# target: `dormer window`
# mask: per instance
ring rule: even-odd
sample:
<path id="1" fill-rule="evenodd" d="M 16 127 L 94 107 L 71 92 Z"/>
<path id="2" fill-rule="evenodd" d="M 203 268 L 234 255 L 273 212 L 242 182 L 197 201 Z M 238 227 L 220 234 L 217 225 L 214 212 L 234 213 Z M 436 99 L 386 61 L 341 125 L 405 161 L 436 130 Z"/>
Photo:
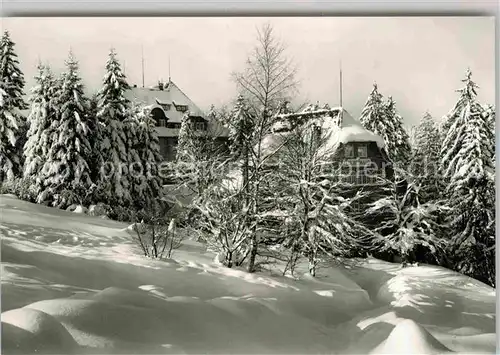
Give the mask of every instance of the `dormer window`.
<path id="1" fill-rule="evenodd" d="M 344 154 L 345 158 L 354 158 L 354 148 L 352 144 L 346 144 L 344 147 Z"/>
<path id="2" fill-rule="evenodd" d="M 170 104 L 160 104 L 163 110 L 168 111 L 170 110 L 171 106 Z"/>
<path id="3" fill-rule="evenodd" d="M 357 147 L 357 157 L 360 158 L 366 158 L 368 157 L 367 152 L 367 146 L 364 144 L 358 144 Z"/>
<path id="4" fill-rule="evenodd" d="M 176 105 L 176 107 L 177 111 L 182 112 L 186 112 L 188 108 L 187 105 Z"/>

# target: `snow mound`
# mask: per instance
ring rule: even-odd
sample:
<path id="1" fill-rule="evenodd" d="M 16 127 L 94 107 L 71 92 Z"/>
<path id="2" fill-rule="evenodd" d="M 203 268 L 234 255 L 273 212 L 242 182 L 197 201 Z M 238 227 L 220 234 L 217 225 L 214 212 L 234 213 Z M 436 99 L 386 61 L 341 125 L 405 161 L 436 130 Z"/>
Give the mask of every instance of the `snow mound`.
<path id="1" fill-rule="evenodd" d="M 53 352 L 70 354 L 75 352 L 78 346 L 71 335 L 60 322 L 50 315 L 38 310 L 27 308 L 21 308 L 1 313 L 2 331 L 2 353 L 53 353 Z"/>
<path id="2" fill-rule="evenodd" d="M 387 339 L 374 349 L 370 354 L 389 354 L 393 355 L 398 354 L 411 354 L 426 355 L 447 353 L 451 351 L 430 334 L 427 330 L 413 320 L 406 319 L 399 322 L 389 335 Z"/>
<path id="3" fill-rule="evenodd" d="M 74 204 L 70 206 L 65 210 L 67 211 L 80 214 L 86 214 L 87 212 L 87 208 L 81 205 L 78 205 Z"/>
<path id="4" fill-rule="evenodd" d="M 91 216 L 94 216 L 103 218 L 107 218 L 107 210 L 105 206 L 102 204 L 100 203 L 96 205 L 91 205 L 88 210 L 88 214 Z"/>

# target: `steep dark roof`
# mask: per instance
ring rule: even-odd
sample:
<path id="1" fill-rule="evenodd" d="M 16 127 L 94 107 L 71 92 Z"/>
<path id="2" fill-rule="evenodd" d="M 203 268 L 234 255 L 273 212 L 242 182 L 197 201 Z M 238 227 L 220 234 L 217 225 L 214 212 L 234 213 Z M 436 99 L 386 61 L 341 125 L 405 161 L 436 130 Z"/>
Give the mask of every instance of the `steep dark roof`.
<path id="1" fill-rule="evenodd" d="M 162 91 L 157 86 L 152 88 L 133 87 L 124 94 L 130 101 L 147 105 L 152 109 L 157 107 L 163 110 L 169 122 L 180 123 L 185 112 L 177 111 L 176 106 L 182 105 L 187 106 L 191 116 L 205 118 L 205 116 L 200 108 L 177 86 L 172 80 L 166 83 Z M 171 109 L 167 111 L 162 108 L 162 104 L 171 105 Z"/>

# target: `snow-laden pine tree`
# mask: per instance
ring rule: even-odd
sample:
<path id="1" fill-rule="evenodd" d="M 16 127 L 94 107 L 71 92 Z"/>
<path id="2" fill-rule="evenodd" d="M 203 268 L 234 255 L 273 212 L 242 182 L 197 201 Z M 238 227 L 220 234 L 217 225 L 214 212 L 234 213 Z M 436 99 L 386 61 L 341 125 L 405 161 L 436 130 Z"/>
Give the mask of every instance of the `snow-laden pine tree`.
<path id="1" fill-rule="evenodd" d="M 451 243 L 451 250 L 456 270 L 493 285 L 495 281 L 495 169 L 492 158 L 494 154 L 494 138 L 488 116 L 473 97 L 465 106 L 450 128 L 449 135 L 456 135 L 456 140 L 452 152 L 458 152 L 450 159 L 451 163 L 446 172 L 449 177 L 449 184 L 446 190 L 452 212 L 450 217 Z M 451 140 L 447 137 L 445 144 Z"/>
<path id="2" fill-rule="evenodd" d="M 250 161 L 254 129 L 254 119 L 249 110 L 242 95 L 239 95 L 234 108 L 231 113 L 229 121 L 229 146 L 232 159 L 237 162 L 241 174 L 242 180 L 243 192 L 245 196 L 244 200 L 248 202 L 249 195 L 250 195 L 249 177 Z"/>
<path id="3" fill-rule="evenodd" d="M 100 165 L 101 173 L 101 177 L 99 182 L 100 188 L 103 192 L 103 201 L 113 205 L 117 204 L 127 206 L 131 203 L 130 189 L 128 166 L 130 161 L 129 152 L 127 145 L 128 138 L 125 130 L 125 125 L 124 121 L 130 116 L 130 102 L 125 96 L 125 91 L 130 88 L 125 76 L 121 69 L 115 50 L 111 49 L 106 65 L 106 74 L 104 75 L 102 87 L 98 94 L 99 100 L 97 117 L 102 131 L 100 147 L 102 161 Z"/>
<path id="4" fill-rule="evenodd" d="M 441 130 L 442 133 L 445 137 L 448 133 L 448 132 L 453 124 L 459 117 L 465 106 L 470 102 L 474 100 L 477 96 L 477 90 L 480 87 L 471 79 L 472 73 L 469 67 L 466 71 L 466 75 L 464 79 L 460 80 L 464 83 L 464 86 L 456 91 L 459 93 L 459 98 L 452 109 L 443 119 Z"/>
<path id="5" fill-rule="evenodd" d="M 52 122 L 59 124 L 52 134 L 52 142 L 43 169 L 43 187 L 37 198 L 38 203 L 50 203 L 55 207 L 63 208 L 75 203 L 81 204 L 86 202 L 87 195 L 92 184 L 89 163 L 92 148 L 89 142 L 90 132 L 86 114 L 88 109 L 88 100 L 85 96 L 83 83 L 79 73 L 79 64 L 71 51 L 65 63 L 67 68 L 63 76 L 62 85 L 58 93 L 56 100 L 60 114 L 58 122 Z"/>
<path id="6" fill-rule="evenodd" d="M 398 189 L 397 182 L 389 181 L 385 184 L 383 196 L 370 205 L 365 214 L 380 221 L 373 231 L 384 235 L 386 249 L 401 257 L 403 264 L 419 261 L 428 261 L 437 262 L 443 254 L 445 242 L 441 237 L 444 227 L 440 217 L 449 209 L 440 201 L 425 202 L 421 200 L 421 190 L 417 183 L 403 171 L 397 173 L 410 183 L 402 194 Z M 431 254 L 432 258 L 426 257 L 422 260 L 425 254 Z"/>
<path id="7" fill-rule="evenodd" d="M 382 94 L 379 93 L 377 84 L 375 83 L 362 111 L 360 121 L 364 128 L 382 137 L 386 145 L 385 149 L 393 164 L 403 169 L 407 168 L 411 154 L 411 148 L 409 136 L 403 125 L 403 120 L 397 111 L 395 102 L 390 96 L 385 102 Z"/>
<path id="8" fill-rule="evenodd" d="M 451 177 L 456 170 L 457 156 L 462 144 L 460 138 L 467 123 L 462 121 L 469 119 L 463 115 L 466 106 L 470 104 L 470 109 L 475 112 L 484 111 L 480 104 L 476 101 L 478 85 L 472 81 L 470 68 L 466 70 L 466 77 L 462 80 L 464 87 L 458 90 L 459 97 L 453 108 L 444 118 L 441 127 L 441 136 L 442 142 L 440 156 L 440 172 L 445 183 L 449 182 Z"/>
<path id="9" fill-rule="evenodd" d="M 382 93 L 381 95 L 378 90 L 378 85 L 374 82 L 373 88 L 370 94 L 361 113 L 360 121 L 364 128 L 368 129 L 370 131 L 378 134 L 384 131 L 383 123 L 384 123 L 386 112 L 384 105 Z"/>
<path id="10" fill-rule="evenodd" d="M 379 244 L 376 235 L 346 213 L 350 206 L 365 196 L 361 193 L 349 199 L 342 196 L 342 183 L 338 180 L 339 170 L 331 162 L 336 150 L 327 147 L 331 132 L 321 130 L 321 122 L 316 119 L 312 119 L 302 125 L 298 125 L 288 132 L 275 134 L 273 146 L 268 148 L 272 150 L 284 143 L 277 159 L 278 164 L 270 173 L 263 184 L 267 186 L 274 181 L 267 200 L 274 206 L 260 216 L 259 220 L 274 220 L 278 231 L 284 236 L 284 243 L 293 255 L 300 254 L 308 260 L 310 274 L 315 277 L 318 264 L 323 259 L 339 259 L 362 255 L 367 252 L 376 250 Z M 277 220 L 279 216 L 287 217 L 283 221 Z M 265 231 L 265 225 L 261 229 Z"/>
<path id="11" fill-rule="evenodd" d="M 49 66 L 39 63 L 37 67 L 38 72 L 35 76 L 35 85 L 31 91 L 31 103 L 30 112 L 28 116 L 29 128 L 27 135 L 27 141 L 24 148 L 25 161 L 24 170 L 24 177 L 34 179 L 38 187 L 40 186 L 41 172 L 42 168 L 47 160 L 50 149 L 55 142 L 52 140 L 57 134 L 59 115 L 58 106 L 56 102 L 58 91 L 56 80 Z"/>
<path id="12" fill-rule="evenodd" d="M 157 202 L 162 193 L 162 180 L 159 175 L 159 170 L 162 159 L 159 146 L 159 141 L 155 127 L 155 122 L 150 114 L 150 110 L 146 107 L 132 105 L 130 115 L 124 122 L 125 136 L 128 138 L 126 142 L 128 155 L 129 177 L 129 189 L 133 206 L 137 211 L 158 207 Z"/>
<path id="13" fill-rule="evenodd" d="M 418 126 L 415 128 L 414 143 L 410 168 L 410 172 L 413 176 L 413 178 L 420 191 L 420 203 L 426 203 L 438 199 L 440 195 L 440 188 L 442 185 L 438 173 L 441 144 L 439 129 L 437 124 L 429 112 L 426 112 L 422 118 Z"/>
<path id="14" fill-rule="evenodd" d="M 176 160 L 179 162 L 187 162 L 191 161 L 191 157 L 195 144 L 195 135 L 194 126 L 191 121 L 190 112 L 188 111 L 184 113 L 184 114 L 181 120 L 181 126 L 179 131 L 178 140 Z"/>
<path id="15" fill-rule="evenodd" d="M 25 83 L 24 76 L 19 67 L 19 62 L 14 49 L 15 43 L 11 40 L 9 32 L 5 31 L 0 41 L 0 182 L 7 180 L 11 180 L 22 173 L 23 156 L 22 153 L 27 128 L 26 121 L 21 112 L 28 107 L 23 98 L 23 91 Z"/>
<path id="16" fill-rule="evenodd" d="M 385 103 L 384 101 L 385 112 L 386 111 L 384 122 L 381 123 L 378 128 L 379 132 L 375 132 L 383 137 L 386 144 L 386 149 L 392 161 L 403 169 L 407 168 L 411 155 L 411 148 L 409 135 L 403 125 L 403 120 L 396 108 L 396 103 L 390 95 Z"/>

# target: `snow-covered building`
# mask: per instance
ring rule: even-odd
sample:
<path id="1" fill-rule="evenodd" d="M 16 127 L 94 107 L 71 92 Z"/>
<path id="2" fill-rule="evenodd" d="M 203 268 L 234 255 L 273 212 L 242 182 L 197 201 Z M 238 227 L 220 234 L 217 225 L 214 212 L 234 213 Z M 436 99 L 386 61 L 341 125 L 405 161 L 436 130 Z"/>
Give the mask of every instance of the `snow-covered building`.
<path id="1" fill-rule="evenodd" d="M 223 147 L 227 142 L 228 132 L 224 128 L 208 119 L 200 108 L 170 79 L 166 82 L 159 82 L 156 86 L 144 88 L 135 86 L 126 92 L 126 96 L 130 101 L 148 106 L 155 121 L 160 144 L 160 151 L 165 160 L 174 160 L 176 155 L 176 150 L 178 142 L 178 137 L 182 119 L 187 111 L 196 130 L 203 131 L 211 130 L 215 134 Z"/>
<path id="2" fill-rule="evenodd" d="M 264 145 L 272 150 L 285 140 L 287 134 L 294 126 L 313 121 L 318 128 L 322 131 L 325 138 L 325 143 L 322 149 L 331 156 L 331 164 L 341 169 L 339 177 L 342 181 L 355 186 L 377 185 L 387 179 L 392 179 L 393 173 L 390 160 L 385 149 L 385 144 L 383 138 L 366 129 L 342 107 L 331 108 L 326 104 L 322 109 L 317 105 L 311 105 L 302 111 L 295 113 L 282 113 L 277 116 L 278 120 L 273 127 L 273 133 L 264 139 Z"/>

